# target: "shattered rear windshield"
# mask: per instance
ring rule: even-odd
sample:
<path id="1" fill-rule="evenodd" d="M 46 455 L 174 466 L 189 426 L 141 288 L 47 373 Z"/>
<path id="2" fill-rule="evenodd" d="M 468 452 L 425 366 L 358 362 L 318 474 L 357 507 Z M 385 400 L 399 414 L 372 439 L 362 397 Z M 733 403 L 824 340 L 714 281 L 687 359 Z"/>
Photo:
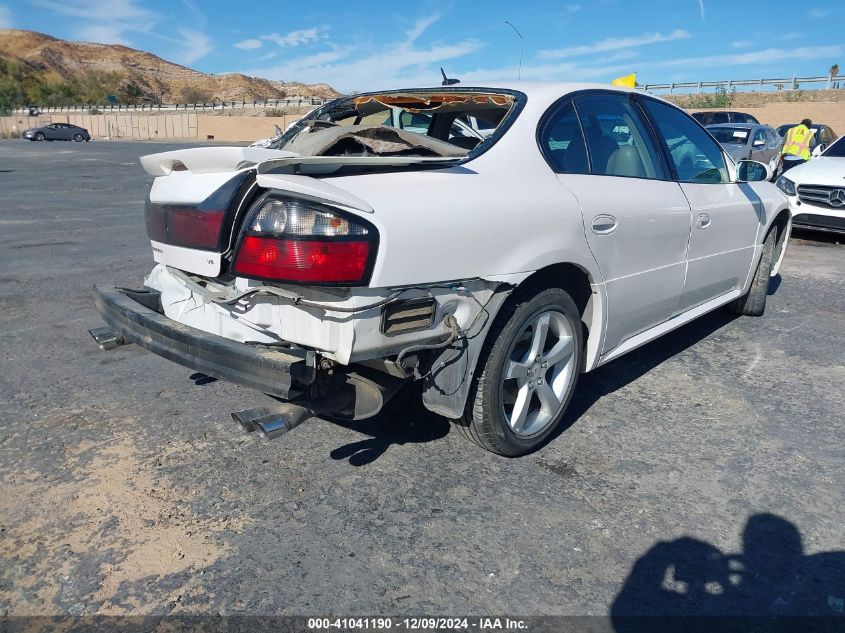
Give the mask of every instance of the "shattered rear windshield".
<path id="1" fill-rule="evenodd" d="M 497 132 L 516 115 L 520 94 L 513 92 L 476 89 L 409 90 L 362 94 L 339 99 L 315 111 L 298 122 L 275 142 L 272 147 L 294 152 L 301 156 L 413 156 L 462 159 L 475 150 L 489 147 L 498 137 Z"/>

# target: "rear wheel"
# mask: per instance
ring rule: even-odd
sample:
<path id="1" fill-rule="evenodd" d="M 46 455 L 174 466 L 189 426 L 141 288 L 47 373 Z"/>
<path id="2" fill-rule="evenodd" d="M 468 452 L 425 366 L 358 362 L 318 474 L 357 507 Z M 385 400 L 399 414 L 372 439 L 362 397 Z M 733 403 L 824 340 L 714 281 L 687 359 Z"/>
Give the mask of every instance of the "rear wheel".
<path id="1" fill-rule="evenodd" d="M 580 370 L 583 351 L 583 335 L 578 310 L 569 295 L 559 287 L 536 291 L 522 291 L 512 297 L 497 317 L 484 345 L 464 415 L 456 423 L 468 438 L 483 448 L 505 456 L 516 456 L 528 453 L 541 446 L 559 424 L 571 399 Z"/>
<path id="2" fill-rule="evenodd" d="M 84 139 L 83 135 L 79 133 L 78 133 L 74 135 L 73 140 L 76 142 L 82 142 Z"/>
<path id="3" fill-rule="evenodd" d="M 729 303 L 727 307 L 732 312 L 739 315 L 760 316 L 764 313 L 768 294 L 769 281 L 773 264 L 774 254 L 778 231 L 774 227 L 767 236 L 763 244 L 763 251 L 756 270 L 751 286 L 746 294 Z"/>

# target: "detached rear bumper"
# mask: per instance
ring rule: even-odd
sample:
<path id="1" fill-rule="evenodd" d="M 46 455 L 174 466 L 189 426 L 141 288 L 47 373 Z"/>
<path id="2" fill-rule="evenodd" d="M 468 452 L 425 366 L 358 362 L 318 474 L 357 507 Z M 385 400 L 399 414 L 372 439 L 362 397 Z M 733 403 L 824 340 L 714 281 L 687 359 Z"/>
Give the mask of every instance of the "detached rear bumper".
<path id="1" fill-rule="evenodd" d="M 281 348 L 260 344 L 241 343 L 182 324 L 165 316 L 160 312 L 159 293 L 149 289 L 136 291 L 106 287 L 95 287 L 95 303 L 97 310 L 106 323 L 124 339 L 167 359 L 202 373 L 286 399 L 296 396 L 301 392 L 301 387 L 314 381 L 315 375 L 315 352 L 296 348 Z"/>

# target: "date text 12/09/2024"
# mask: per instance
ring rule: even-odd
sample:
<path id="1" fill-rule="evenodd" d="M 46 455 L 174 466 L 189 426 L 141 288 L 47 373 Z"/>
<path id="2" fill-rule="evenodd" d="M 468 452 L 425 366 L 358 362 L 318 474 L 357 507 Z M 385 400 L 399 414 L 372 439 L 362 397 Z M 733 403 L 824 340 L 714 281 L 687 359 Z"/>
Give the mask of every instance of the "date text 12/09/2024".
<path id="1" fill-rule="evenodd" d="M 472 618 L 464 617 L 412 617 L 402 618 L 380 617 L 351 617 L 349 618 L 309 618 L 307 624 L 309 630 L 373 630 L 377 631 L 394 629 L 407 630 L 470 630 L 483 631 L 506 630 L 526 630 L 527 626 L 525 620 L 502 617 L 476 617 Z"/>

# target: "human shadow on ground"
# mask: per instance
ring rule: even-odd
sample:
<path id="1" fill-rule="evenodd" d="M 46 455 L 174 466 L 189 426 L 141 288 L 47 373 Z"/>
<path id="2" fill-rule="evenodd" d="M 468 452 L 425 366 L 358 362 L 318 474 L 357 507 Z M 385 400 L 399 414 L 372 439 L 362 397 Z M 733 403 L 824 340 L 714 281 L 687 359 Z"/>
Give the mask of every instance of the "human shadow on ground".
<path id="1" fill-rule="evenodd" d="M 727 555 L 711 544 L 686 536 L 673 541 L 657 543 L 635 563 L 624 585 L 611 606 L 612 620 L 616 633 L 648 633 L 715 631 L 844 631 L 845 625 L 845 551 L 833 551 L 810 555 L 804 553 L 801 535 L 796 526 L 782 517 L 769 513 L 753 515 L 746 524 L 743 535 L 743 552 Z"/>

